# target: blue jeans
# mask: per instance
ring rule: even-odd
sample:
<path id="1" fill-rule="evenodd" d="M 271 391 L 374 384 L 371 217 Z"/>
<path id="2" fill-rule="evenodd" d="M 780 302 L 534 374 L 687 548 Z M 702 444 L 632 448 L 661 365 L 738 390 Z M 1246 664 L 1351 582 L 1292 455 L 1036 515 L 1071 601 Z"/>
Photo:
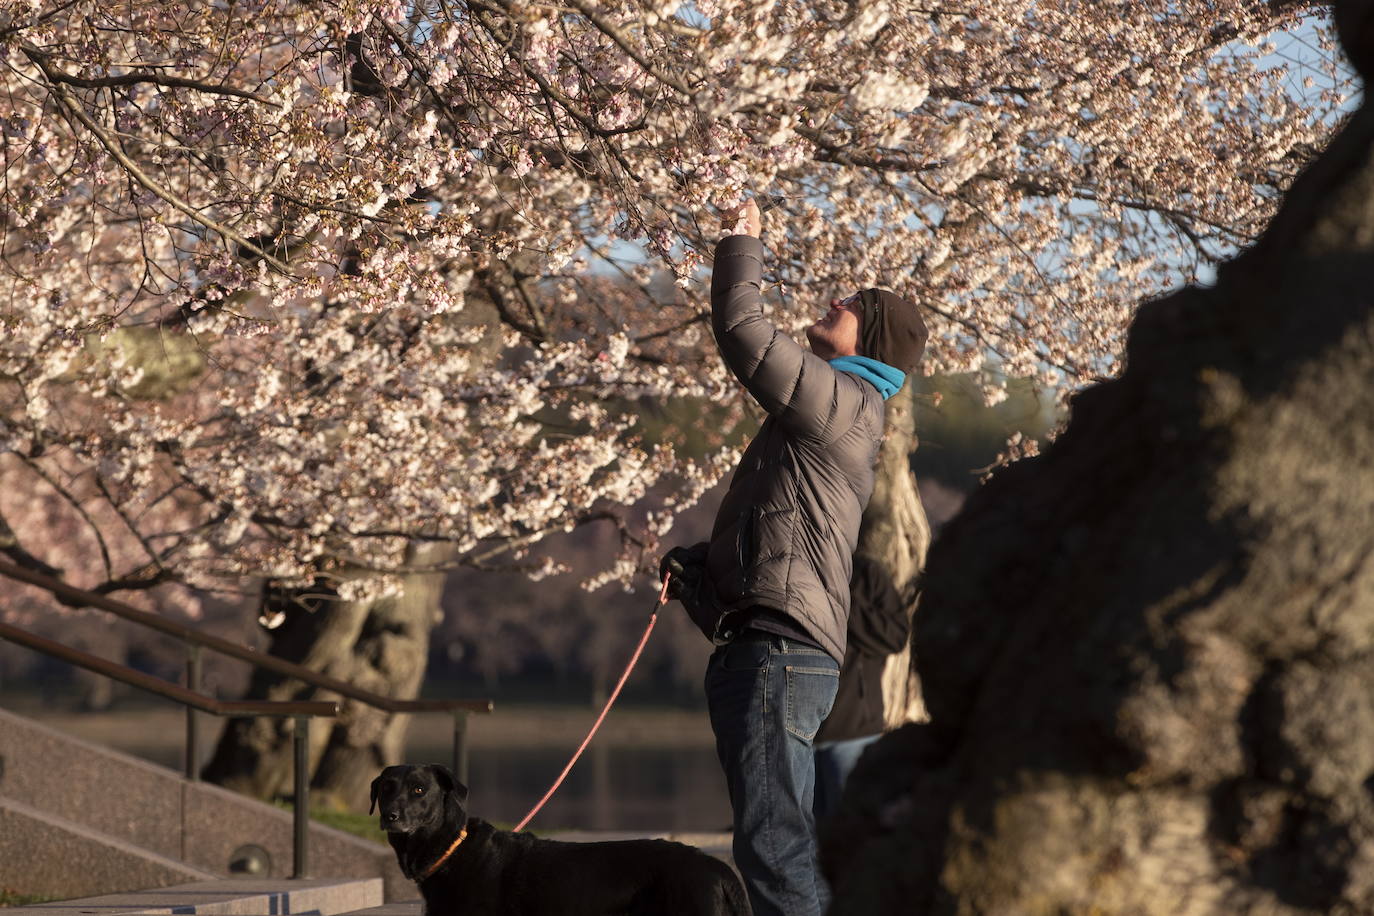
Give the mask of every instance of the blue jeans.
<path id="1" fill-rule="evenodd" d="M 838 684 L 838 663 L 822 650 L 771 634 L 747 630 L 733 641 L 716 649 L 708 665 L 705 682 L 710 718 L 734 813 L 733 855 L 749 894 L 754 916 L 820 916 L 828 894 L 817 869 L 815 824 L 812 810 L 815 772 L 812 741 L 834 700 Z"/>
<path id="2" fill-rule="evenodd" d="M 834 741 L 821 742 L 814 745 L 816 764 L 815 791 L 813 811 L 818 821 L 828 816 L 837 808 L 844 785 L 862 753 L 868 746 L 880 738 L 880 733 L 857 738 Z"/>

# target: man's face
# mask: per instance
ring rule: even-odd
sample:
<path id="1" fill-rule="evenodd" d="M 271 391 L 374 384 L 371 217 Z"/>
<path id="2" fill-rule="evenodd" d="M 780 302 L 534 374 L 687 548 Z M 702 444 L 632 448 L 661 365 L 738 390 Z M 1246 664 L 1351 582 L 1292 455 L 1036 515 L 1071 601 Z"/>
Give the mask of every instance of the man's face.
<path id="1" fill-rule="evenodd" d="M 812 350 L 818 356 L 827 360 L 849 355 L 857 355 L 861 331 L 859 294 L 855 293 L 844 299 L 833 299 L 826 314 L 807 329 L 806 334 Z"/>

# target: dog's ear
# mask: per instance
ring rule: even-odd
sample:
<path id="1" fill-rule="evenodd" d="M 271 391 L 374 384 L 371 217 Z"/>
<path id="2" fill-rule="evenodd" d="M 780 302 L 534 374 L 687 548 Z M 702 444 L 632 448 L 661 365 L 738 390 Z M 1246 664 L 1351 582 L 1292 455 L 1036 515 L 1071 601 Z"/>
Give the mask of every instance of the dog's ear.
<path id="1" fill-rule="evenodd" d="M 435 764 L 431 768 L 439 785 L 445 792 L 455 795 L 460 803 L 466 803 L 468 792 L 467 787 L 456 779 L 451 771 L 446 766 Z"/>
<path id="2" fill-rule="evenodd" d="M 379 786 L 382 776 L 380 775 L 371 782 L 370 789 L 370 805 L 368 813 L 370 815 L 374 813 L 379 791 Z"/>

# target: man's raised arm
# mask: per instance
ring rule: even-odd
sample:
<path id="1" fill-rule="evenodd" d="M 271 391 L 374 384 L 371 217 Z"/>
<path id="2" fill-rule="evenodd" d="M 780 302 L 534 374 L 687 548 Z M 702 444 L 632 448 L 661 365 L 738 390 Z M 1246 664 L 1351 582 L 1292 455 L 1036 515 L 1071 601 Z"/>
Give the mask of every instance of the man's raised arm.
<path id="1" fill-rule="evenodd" d="M 761 219 L 757 204 L 751 199 L 733 222 L 743 233 L 727 236 L 716 247 L 711 286 L 712 326 L 717 345 L 728 367 L 767 412 L 802 433 L 826 439 L 849 426 L 862 401 L 853 382 L 777 328 L 763 315 L 761 291 L 764 249 L 759 237 Z"/>

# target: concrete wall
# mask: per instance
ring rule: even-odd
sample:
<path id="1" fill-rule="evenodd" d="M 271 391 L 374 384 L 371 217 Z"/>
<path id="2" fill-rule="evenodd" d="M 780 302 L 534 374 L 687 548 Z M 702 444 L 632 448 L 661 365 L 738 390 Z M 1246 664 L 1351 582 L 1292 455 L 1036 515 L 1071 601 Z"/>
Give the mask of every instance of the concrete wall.
<path id="1" fill-rule="evenodd" d="M 88 844 L 103 839 L 113 863 L 130 848 L 217 875 L 226 875 L 234 851 L 251 843 L 267 851 L 272 869 L 262 877 L 287 877 L 292 871 L 291 813 L 204 783 L 187 781 L 178 773 L 84 741 L 0 710 L 0 801 L 14 802 L 9 811 L 26 810 L 53 819 L 44 831 L 55 831 L 62 821 L 80 827 L 80 835 L 72 833 L 71 844 Z M 399 873 L 391 849 L 327 827 L 311 825 L 310 842 L 310 877 L 383 877 L 387 900 L 417 898 L 417 889 Z M 24 858 L 25 831 L 13 828 L 0 821 L 0 885 L 22 893 L 48 893 L 31 889 L 27 867 L 8 864 Z M 148 883 L 75 890 L 71 894 L 91 894 L 185 882 L 188 878 L 168 872 L 165 878 Z M 119 869 L 98 872 L 117 884 Z M 74 882 L 84 880 L 78 867 L 68 868 Z M 132 869 L 129 880 L 143 880 L 144 872 Z M 82 858 L 92 862 L 93 851 Z"/>

